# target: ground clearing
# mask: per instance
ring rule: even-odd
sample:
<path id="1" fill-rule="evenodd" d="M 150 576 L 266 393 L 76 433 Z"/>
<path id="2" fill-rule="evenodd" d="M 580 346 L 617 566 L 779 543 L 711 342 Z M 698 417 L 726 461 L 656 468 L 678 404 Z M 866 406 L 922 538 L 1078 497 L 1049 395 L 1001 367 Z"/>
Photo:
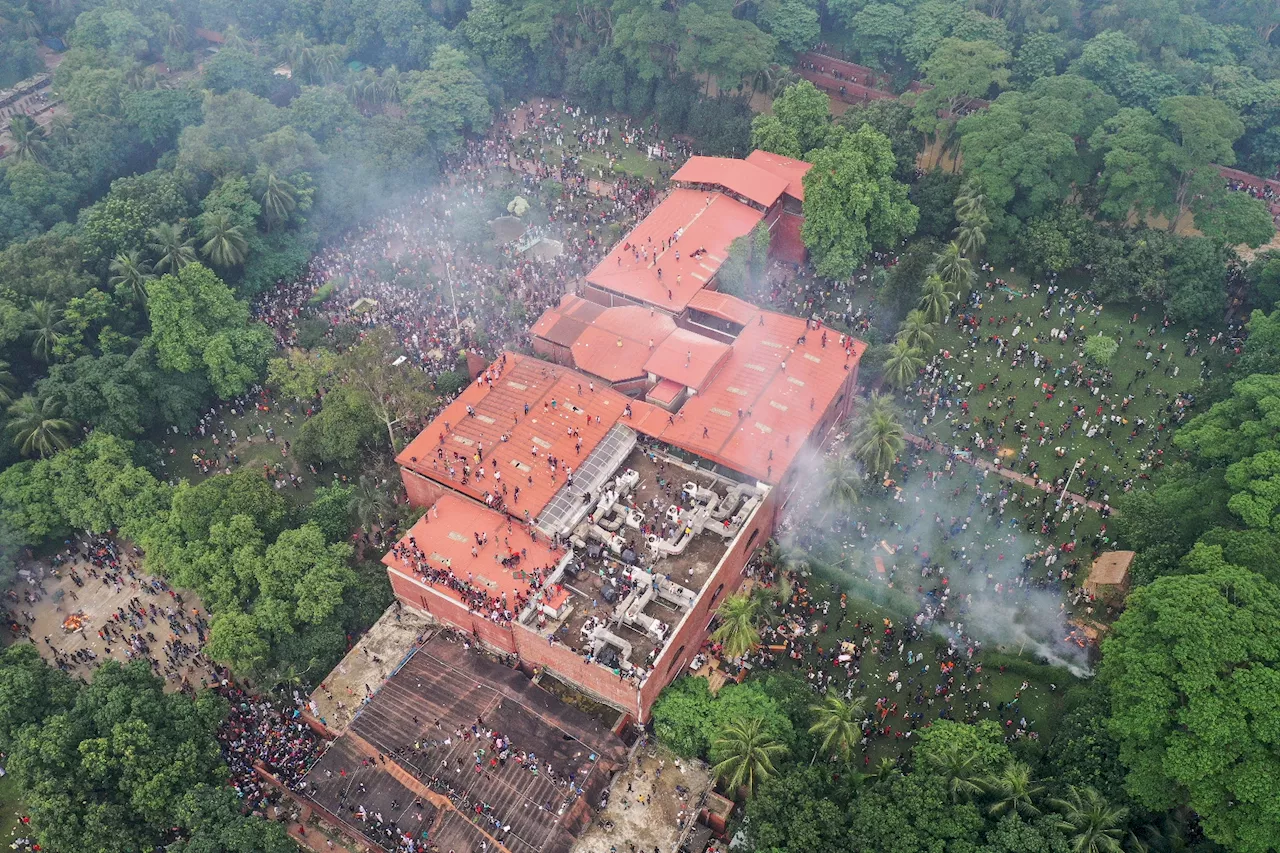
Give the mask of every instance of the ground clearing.
<path id="1" fill-rule="evenodd" d="M 36 603 L 10 606 L 33 614 L 36 620 L 30 627 L 30 639 L 52 665 L 54 649 L 68 656 L 86 648 L 98 656 L 87 664 L 76 663 L 70 668 L 70 675 L 90 679 L 96 665 L 111 658 L 124 664 L 126 644 L 117 639 L 108 645 L 97 633 L 121 607 L 127 610 L 130 598 L 140 598 L 144 606 L 154 604 L 163 610 L 169 607 L 179 608 L 168 592 L 151 593 L 146 585 L 152 578 L 140 572 L 138 581 L 130 581 L 119 587 L 89 576 L 89 563 L 77 561 L 73 564 L 64 563 L 60 570 L 60 577 L 46 577 L 44 584 L 45 596 Z M 149 642 L 153 658 L 163 658 L 163 646 L 172 636 L 168 623 L 162 618 L 147 626 L 157 640 Z M 210 671 L 187 665 L 179 670 L 195 688 L 202 687 Z M 184 607 L 189 616 L 197 612 L 204 614 L 203 605 L 190 593 L 183 593 Z M 76 612 L 83 616 L 83 627 L 76 631 L 63 630 L 63 621 Z M 165 683 L 166 690 L 178 690 L 182 678 L 170 676 Z M 181 640 L 192 645 L 199 645 L 198 636 L 193 633 L 182 635 Z M 84 580 L 84 587 L 77 587 L 71 579 L 71 568 Z M 6 642 L 29 642 L 24 638 L 16 638 L 6 629 Z"/>
<path id="2" fill-rule="evenodd" d="M 641 748 L 635 755 L 635 760 L 613 781 L 608 808 L 599 812 L 594 823 L 578 840 L 573 853 L 608 853 L 627 850 L 629 841 L 642 851 L 653 850 L 672 851 L 682 834 L 681 824 L 686 828 L 696 817 L 696 805 L 711 785 L 709 772 L 701 763 L 681 759 L 663 749 Z M 610 821 L 613 829 L 605 828 Z"/>

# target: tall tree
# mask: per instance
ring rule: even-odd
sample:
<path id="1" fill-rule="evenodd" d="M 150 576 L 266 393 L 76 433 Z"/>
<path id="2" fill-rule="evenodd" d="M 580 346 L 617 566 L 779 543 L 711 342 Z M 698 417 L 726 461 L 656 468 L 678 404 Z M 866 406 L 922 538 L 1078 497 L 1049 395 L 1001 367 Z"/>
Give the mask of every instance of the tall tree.
<path id="1" fill-rule="evenodd" d="M 248 251 L 248 242 L 242 229 L 228 211 L 216 211 L 205 214 L 201 219 L 200 238 L 206 241 L 201 248 L 201 253 L 216 265 L 225 268 L 240 266 L 244 261 Z"/>
<path id="2" fill-rule="evenodd" d="M 46 363 L 50 362 L 63 336 L 68 329 L 64 311 L 49 300 L 35 300 L 30 305 L 26 313 L 26 330 L 32 342 L 31 350 L 34 357 Z"/>
<path id="3" fill-rule="evenodd" d="M 1138 804 L 1160 812 L 1184 804 L 1195 810 L 1206 835 L 1231 850 L 1266 850 L 1280 835 L 1280 745 L 1266 733 L 1280 696 L 1280 589 L 1260 576 L 1222 561 L 1220 547 L 1200 547 L 1189 561 L 1193 574 L 1163 577 L 1130 593 L 1125 610 L 1105 640 L 1099 676 L 1111 696 L 1110 729 L 1120 743 L 1120 760 L 1128 769 L 1125 786 Z"/>
<path id="4" fill-rule="evenodd" d="M 1075 853 L 1119 853 L 1123 849 L 1119 839 L 1123 838 L 1127 809 L 1111 805 L 1094 788 L 1070 786 L 1064 797 L 1054 800 L 1053 805 L 1062 814 L 1057 827 L 1066 833 Z"/>
<path id="5" fill-rule="evenodd" d="M 897 390 L 903 390 L 912 384 L 916 379 L 919 371 L 925 362 L 921 351 L 912 345 L 906 337 L 898 336 L 890 346 L 889 353 L 883 365 L 883 375 L 890 386 Z"/>
<path id="6" fill-rule="evenodd" d="M 20 114 L 13 116 L 10 120 L 9 132 L 13 142 L 13 155 L 17 161 L 32 161 L 40 163 L 44 163 L 48 155 L 48 145 L 41 130 L 30 116 Z"/>
<path id="7" fill-rule="evenodd" d="M 36 456 L 45 457 L 70 446 L 74 425 L 61 416 L 61 406 L 54 400 L 49 398 L 39 399 L 33 395 L 27 394 L 9 406 L 7 412 L 9 418 L 6 428 L 22 456 Z"/>
<path id="8" fill-rule="evenodd" d="M 966 41 L 956 38 L 947 38 L 942 41 L 923 66 L 925 88 L 914 96 L 913 123 L 921 132 L 945 139 L 962 110 L 973 100 L 986 97 L 992 88 L 1007 86 L 1009 81 L 1009 53 L 991 41 Z"/>
<path id="9" fill-rule="evenodd" d="M 161 223 L 151 228 L 148 235 L 149 239 L 148 246 L 155 255 L 154 270 L 161 273 L 175 273 L 196 260 L 194 245 L 194 239 L 187 236 L 185 223 Z"/>
<path id="10" fill-rule="evenodd" d="M 136 304 L 145 305 L 147 283 L 154 278 L 150 265 L 138 250 L 118 253 L 109 263 L 109 284 L 119 293 L 126 293 Z"/>
<path id="11" fill-rule="evenodd" d="M 863 695 L 847 700 L 835 693 L 827 695 L 825 699 L 809 707 L 815 721 L 808 730 L 821 738 L 820 751 L 848 762 L 852 751 L 862 737 L 862 725 L 866 718 L 867 697 Z"/>
<path id="12" fill-rule="evenodd" d="M 892 246 L 915 229 L 920 213 L 908 199 L 906 186 L 893 178 L 896 162 L 888 137 L 865 124 L 856 131 L 840 134 L 838 144 L 816 150 L 809 155 L 813 166 L 803 178 L 806 197 L 806 215 L 801 232 L 804 243 L 814 255 L 817 272 L 823 277 L 838 280 L 851 276 L 874 246 Z"/>
<path id="13" fill-rule="evenodd" d="M 864 462 L 872 473 L 878 476 L 887 473 L 905 447 L 905 431 L 899 421 L 891 398 L 880 394 L 873 394 L 853 423 L 850 447 L 855 455 Z"/>
<path id="14" fill-rule="evenodd" d="M 197 263 L 189 263 L 174 274 L 167 274 L 147 285 L 147 310 L 151 325 L 148 342 L 155 347 L 159 365 L 166 370 L 203 374 L 223 399 L 237 396 L 264 374 L 268 355 L 272 349 L 272 336 L 263 324 L 250 321 L 248 304 L 236 299 L 231 291 L 212 271 Z"/>
<path id="15" fill-rule="evenodd" d="M 712 640 L 722 644 L 724 655 L 730 659 L 741 658 L 760 644 L 760 636 L 758 622 L 760 615 L 760 601 L 747 593 L 738 593 L 725 598 L 717 608 L 716 615 L 720 623 L 711 636 Z"/>
<path id="16" fill-rule="evenodd" d="M 745 789 L 749 797 L 759 784 L 766 781 L 778 772 L 775 763 L 787 754 L 788 748 L 768 733 L 761 718 L 753 717 L 734 721 L 725 726 L 712 745 L 713 775 L 731 792 Z"/>

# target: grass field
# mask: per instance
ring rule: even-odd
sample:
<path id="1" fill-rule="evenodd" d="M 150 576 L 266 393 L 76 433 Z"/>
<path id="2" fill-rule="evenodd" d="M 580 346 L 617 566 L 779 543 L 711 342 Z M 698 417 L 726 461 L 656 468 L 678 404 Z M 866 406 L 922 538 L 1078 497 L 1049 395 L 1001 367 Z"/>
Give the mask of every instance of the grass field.
<path id="1" fill-rule="evenodd" d="M 16 783 L 12 776 L 0 777 L 0 837 L 6 845 L 12 844 L 14 838 L 20 835 L 19 829 L 21 825 L 19 821 L 19 815 L 23 810 L 23 805 L 20 799 Z"/>
<path id="2" fill-rule="evenodd" d="M 967 680 L 957 671 L 953 691 L 952 715 L 958 720 L 995 720 L 1003 726 L 1011 717 L 998 711 L 1000 704 L 1018 700 L 1018 712 L 1012 719 L 1015 729 L 1024 717 L 1028 728 L 1045 740 L 1051 735 L 1063 709 L 1060 697 L 1077 679 L 1064 669 L 1042 665 L 1027 655 L 1019 658 L 1016 648 L 1004 649 L 987 649 L 974 660 L 983 664 L 981 673 Z M 905 645 L 903 654 L 910 651 L 917 661 L 911 666 L 896 653 L 896 646 L 885 660 L 864 652 L 855 695 L 867 695 L 870 707 L 881 696 L 900 705 L 896 716 L 883 721 L 896 732 L 910 725 L 899 717 L 903 711 L 922 712 L 921 726 L 936 719 L 944 706 L 941 700 L 918 706 L 909 702 L 917 687 L 922 686 L 927 697 L 944 678 L 935 661 L 936 652 L 944 651 L 947 643 L 940 635 L 930 634 Z M 812 621 L 817 630 L 809 635 L 810 641 L 827 651 L 840 641 L 864 636 L 854 626 L 857 620 L 874 625 L 871 637 L 877 638 L 886 618 L 899 627 L 907 617 L 899 607 L 879 606 L 868 599 L 865 585 L 850 586 L 850 576 L 837 571 L 821 570 L 812 578 L 808 588 L 813 604 L 820 610 L 824 602 L 829 606 L 829 613 Z M 908 752 L 914 740 L 879 737 L 872 740 L 867 755 L 872 766 L 882 758 L 897 758 Z M 816 653 L 796 662 L 780 656 L 778 668 L 805 677 L 817 660 Z M 834 629 L 839 615 L 839 591 L 849 590 L 848 607 L 841 629 Z M 887 679 L 891 671 L 898 671 L 905 688 L 899 693 Z M 834 685 L 845 685 L 843 674 L 837 674 Z M 921 655 L 931 669 L 922 673 Z M 970 693 L 959 693 L 959 684 L 966 684 Z M 977 717 L 968 717 L 966 710 L 977 709 Z M 984 701 L 990 709 L 980 707 Z"/>
<path id="3" fill-rule="evenodd" d="M 1154 433 L 1163 440 L 1175 423 L 1178 395 L 1195 395 L 1201 384 L 1201 362 L 1207 358 L 1209 371 L 1218 368 L 1222 354 L 1207 344 L 1208 332 L 1201 334 L 1199 351 L 1189 356 L 1188 327 L 1176 325 L 1160 329 L 1161 315 L 1134 305 L 1080 310 L 1073 323 L 1055 307 L 1048 320 L 1037 316 L 1045 304 L 1043 296 L 1006 298 L 989 294 L 975 312 L 981 319 L 981 329 L 961 331 L 955 322 L 939 329 L 931 353 L 950 353 L 942 364 L 961 388 L 934 409 L 930 384 L 921 395 L 905 394 L 909 430 L 949 444 L 967 446 L 993 460 L 998 452 L 1006 463 L 1024 471 L 1031 462 L 1039 462 L 1042 476 L 1058 472 L 1080 458 L 1088 459 L 1090 472 L 1108 488 L 1122 478 L 1135 477 L 1151 468 L 1143 453 Z M 1070 324 L 1076 337 L 1104 336 L 1123 340 L 1107 367 L 1114 379 L 1097 393 L 1070 383 L 1071 365 L 1088 363 L 1081 345 L 1070 338 L 1065 342 L 1050 337 L 1050 331 Z M 1003 434 L 994 433 L 1000 450 L 978 451 L 970 434 L 956 427 L 986 418 L 989 425 L 1007 421 Z M 1036 367 L 1030 356 L 1012 365 L 1012 349 L 1023 341 L 1052 364 L 1052 368 Z M 1064 434 L 1059 431 L 1076 405 L 1083 408 L 1082 417 Z M 992 337 L 997 335 L 1011 343 L 1002 358 Z M 1118 415 L 1121 423 L 1100 423 L 1099 405 L 1103 416 Z M 1012 425 L 1020 419 L 1028 428 L 1020 437 Z M 1131 437 L 1141 419 L 1146 429 Z M 1085 426 L 1100 428 L 1089 438 Z M 967 414 L 958 409 L 962 401 L 968 404 Z M 1127 407 L 1121 406 L 1125 396 L 1132 399 Z"/>
<path id="4" fill-rule="evenodd" d="M 302 480 L 302 488 L 296 489 L 287 483 L 280 491 L 296 503 L 305 503 L 311 501 L 318 486 L 332 484 L 334 472 L 322 470 L 316 477 L 290 453 L 285 457 L 285 442 L 294 442 L 304 417 L 293 405 L 280 407 L 272 406 L 269 412 L 249 409 L 239 416 L 224 412 L 218 420 L 225 421 L 226 429 L 236 431 L 238 439 L 234 452 L 239 461 L 231 466 L 233 471 L 252 468 L 262 472 L 264 465 L 280 465 L 282 471 L 297 474 Z M 175 481 L 185 479 L 194 484 L 225 471 L 225 467 L 214 468 L 207 475 L 191 460 L 194 454 L 208 459 L 216 449 L 212 443 L 213 432 L 204 437 L 194 432 L 190 435 L 170 435 L 152 439 L 160 450 L 165 464 L 161 470 L 163 478 Z M 265 433 L 268 428 L 275 431 L 274 441 L 269 441 Z M 227 448 L 226 435 L 222 435 L 223 448 Z"/>

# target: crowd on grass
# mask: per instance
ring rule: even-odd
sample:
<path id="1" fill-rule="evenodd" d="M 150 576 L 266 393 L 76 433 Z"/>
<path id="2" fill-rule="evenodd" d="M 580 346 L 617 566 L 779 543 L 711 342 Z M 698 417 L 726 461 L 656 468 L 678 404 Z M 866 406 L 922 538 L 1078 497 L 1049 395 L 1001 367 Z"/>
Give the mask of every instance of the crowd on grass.
<path id="1" fill-rule="evenodd" d="M 954 312 L 953 323 L 965 346 L 957 352 L 941 348 L 930 357 L 904 396 L 914 422 L 907 427 L 969 456 L 983 458 L 1063 489 L 1071 478 L 1071 491 L 1106 504 L 1163 465 L 1175 427 L 1193 415 L 1198 401 L 1194 388 L 1213 373 L 1214 358 L 1231 359 L 1242 347 L 1244 330 L 1233 324 L 1220 331 L 1190 329 L 1178 335 L 1167 317 L 1152 323 L 1136 312 L 1110 332 L 1119 349 L 1111 363 L 1096 363 L 1083 353 L 1088 338 L 1098 333 L 1105 309 L 1088 293 L 1050 284 L 1045 290 L 1042 304 L 1033 291 L 1011 305 L 990 291 L 976 290 Z M 1131 362 L 1119 378 L 1117 361 Z"/>
<path id="2" fill-rule="evenodd" d="M 346 235 L 313 257 L 304 276 L 265 295 L 255 307 L 256 315 L 274 329 L 281 346 L 297 343 L 300 320 L 318 318 L 331 327 L 352 323 L 361 330 L 389 327 L 413 364 L 434 378 L 454 369 L 458 349 L 476 350 L 489 354 L 527 344 L 530 321 L 555 303 L 605 254 L 615 235 L 642 217 L 657 202 L 658 190 L 651 181 L 619 175 L 603 186 L 589 177 L 581 156 L 607 147 L 609 139 L 582 129 L 575 134 L 572 128 L 596 125 L 594 116 L 583 120 L 579 109 L 544 103 L 516 110 L 484 139 L 474 140 L 446 167 L 447 180 Z M 545 232 L 555 234 L 562 250 L 559 255 L 536 254 L 514 239 L 504 241 L 490 224 L 517 195 L 538 194 L 543 183 L 561 190 L 547 201 Z M 558 142 L 568 133 L 570 143 L 552 159 L 539 141 L 552 132 Z M 332 294 L 320 304 L 311 304 L 314 293 L 332 282 Z M 534 152 L 532 140 L 539 142 L 538 160 L 521 161 Z M 637 131 L 625 125 L 623 136 L 638 140 Z"/>

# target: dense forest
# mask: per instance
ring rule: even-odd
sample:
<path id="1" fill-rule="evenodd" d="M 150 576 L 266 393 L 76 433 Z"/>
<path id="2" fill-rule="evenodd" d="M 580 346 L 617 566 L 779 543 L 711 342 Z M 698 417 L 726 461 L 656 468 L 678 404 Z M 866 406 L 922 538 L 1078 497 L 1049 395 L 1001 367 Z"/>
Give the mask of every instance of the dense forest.
<path id="1" fill-rule="evenodd" d="M 386 462 L 419 422 L 468 380 L 458 370 L 412 377 L 388 367 L 393 335 L 304 319 L 289 341 L 262 321 L 261 300 L 304 275 L 316 253 L 443 179 L 498 118 L 526 100 L 562 99 L 594 115 L 620 115 L 700 154 L 744 155 L 755 147 L 811 162 L 803 228 L 816 292 L 866 276 L 877 314 L 867 325 L 863 381 L 917 401 L 939 338 L 983 298 L 982 277 L 1006 269 L 1039 282 L 1072 282 L 1107 311 L 1178 329 L 1167 345 L 1204 361 L 1152 406 L 1167 446 L 1140 462 L 1097 537 L 1137 551 L 1130 595 L 1094 655 L 1097 675 L 1055 695 L 1057 730 L 1044 740 L 1005 742 L 998 727 L 942 722 L 912 744 L 909 761 L 866 766 L 853 755 L 862 712 L 855 704 L 814 707 L 806 686 L 780 674 L 712 696 L 686 680 L 673 687 L 657 711 L 657 737 L 679 754 L 711 760 L 746 801 L 744 840 L 759 851 L 1274 851 L 1280 838 L 1280 753 L 1272 722 L 1280 701 L 1280 252 L 1274 252 L 1273 190 L 1229 184 L 1219 166 L 1272 179 L 1280 166 L 1280 10 L 1274 0 L 505 0 L 106 0 L 0 0 L 0 89 L 52 70 L 53 119 L 8 115 L 0 180 L 0 583 L 83 534 L 120 535 L 142 550 L 147 571 L 199 595 L 209 613 L 208 659 L 274 689 L 316 683 L 392 600 L 367 536 L 413 521 L 413 510 L 392 496 Z M 144 667 L 107 665 L 87 686 L 42 663 L 21 643 L 0 656 L 0 745 L 47 850 L 288 850 L 282 833 L 243 813 L 224 787 L 214 731 L 227 710 L 218 698 L 165 693 Z M 215 406 L 254 410 L 263 384 L 307 414 L 293 450 L 326 484 L 297 498 L 251 468 L 190 483 L 163 449 L 170 436 L 190 435 Z M 895 96 L 832 113 L 832 99 L 797 74 L 797 56 L 814 49 L 872 67 Z M 905 455 L 901 414 L 879 406 L 854 438 L 866 482 Z M 758 298 L 765 246 L 742 240 L 722 273 L 725 287 Z M 1078 343 L 1095 376 L 1134 348 L 1100 335 Z M 474 334 L 459 346 L 493 354 L 503 343 Z M 569 195 L 557 184 L 544 207 Z"/>

